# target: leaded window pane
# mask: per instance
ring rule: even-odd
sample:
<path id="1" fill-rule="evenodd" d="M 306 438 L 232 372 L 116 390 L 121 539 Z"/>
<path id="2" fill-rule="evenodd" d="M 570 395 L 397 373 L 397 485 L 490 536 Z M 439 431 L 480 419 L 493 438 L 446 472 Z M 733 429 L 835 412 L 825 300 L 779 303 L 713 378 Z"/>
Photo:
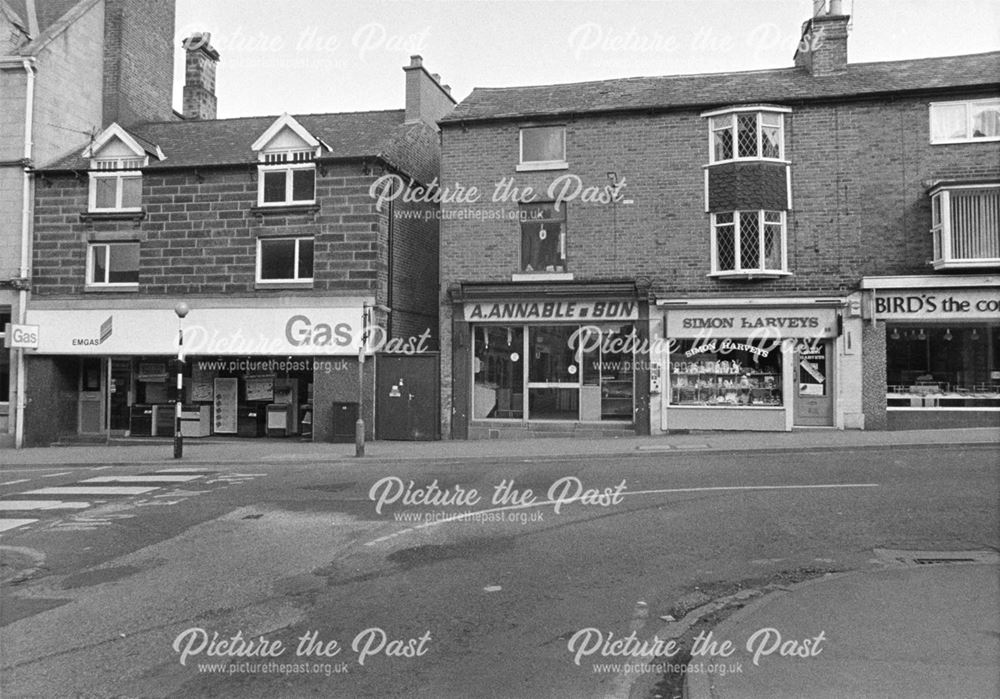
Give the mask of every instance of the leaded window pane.
<path id="1" fill-rule="evenodd" d="M 740 268 L 744 270 L 760 268 L 760 225 L 757 212 L 745 212 L 740 214 Z"/>
<path id="2" fill-rule="evenodd" d="M 742 113 L 737 116 L 737 131 L 738 157 L 757 157 L 757 113 Z"/>

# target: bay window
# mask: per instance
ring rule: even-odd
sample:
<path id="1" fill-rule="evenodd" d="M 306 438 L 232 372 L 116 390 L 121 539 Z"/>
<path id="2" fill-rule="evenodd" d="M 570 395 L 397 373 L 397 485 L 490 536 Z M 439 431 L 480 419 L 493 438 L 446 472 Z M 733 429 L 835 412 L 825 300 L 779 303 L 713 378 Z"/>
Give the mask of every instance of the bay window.
<path id="1" fill-rule="evenodd" d="M 721 212 L 711 215 L 712 274 L 719 276 L 775 276 L 787 274 L 785 227 L 786 212 L 782 211 L 747 211 Z"/>

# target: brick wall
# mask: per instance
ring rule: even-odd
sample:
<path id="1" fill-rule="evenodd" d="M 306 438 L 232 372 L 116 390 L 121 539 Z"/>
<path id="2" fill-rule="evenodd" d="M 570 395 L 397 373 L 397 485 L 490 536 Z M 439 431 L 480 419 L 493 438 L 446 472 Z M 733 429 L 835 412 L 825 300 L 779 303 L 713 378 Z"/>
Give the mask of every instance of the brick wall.
<path id="1" fill-rule="evenodd" d="M 147 215 L 143 221 L 82 221 L 80 214 L 87 209 L 88 178 L 64 174 L 50 174 L 37 186 L 35 217 L 34 293 L 38 296 L 73 295 L 84 292 L 87 241 L 96 237 L 118 236 L 142 240 L 139 291 L 122 296 L 197 294 L 286 295 L 310 296 L 319 293 L 375 293 L 380 265 L 385 265 L 385 257 L 379 259 L 380 221 L 367 190 L 373 177 L 362 175 L 359 165 L 324 165 L 325 173 L 317 178 L 318 213 L 258 215 L 250 211 L 257 201 L 256 168 L 202 169 L 197 177 L 191 171 L 146 173 L 143 178 L 143 204 Z M 315 235 L 314 289 L 308 290 L 255 290 L 256 241 L 259 234 Z"/>
<path id="2" fill-rule="evenodd" d="M 445 187 L 479 187 L 480 201 L 470 207 L 490 214 L 482 220 L 455 218 L 468 204 L 444 203 L 441 233 L 441 287 L 460 280 L 508 281 L 519 266 L 520 230 L 515 218 L 516 202 L 491 202 L 495 184 L 505 177 L 542 193 L 561 174 L 579 175 L 584 186 L 605 187 L 609 171 L 628 182 L 623 195 L 635 203 L 611 205 L 570 201 L 567 211 L 567 267 L 579 280 L 625 276 L 649 278 L 655 297 L 707 296 L 840 295 L 856 288 L 865 275 L 922 274 L 931 273 L 930 203 L 926 193 L 926 181 L 942 177 L 1000 175 L 1000 147 L 995 143 L 946 146 L 929 145 L 928 99 L 912 98 L 833 105 L 798 105 L 786 119 L 785 152 L 791 162 L 792 208 L 788 216 L 787 239 L 790 277 L 774 280 L 739 281 L 711 279 L 709 216 L 705 212 L 703 167 L 708 159 L 708 125 L 697 112 L 581 117 L 566 122 L 568 170 L 518 173 L 518 128 L 516 123 L 451 126 L 444 128 L 441 179 Z M 450 357 L 442 356 L 443 434 L 448 434 L 451 382 Z M 441 293 L 442 347 L 450 348 L 451 308 Z"/>
<path id="3" fill-rule="evenodd" d="M 116 121 L 124 125 L 141 121 L 160 121 L 173 119 L 172 94 L 175 11 L 175 0 L 105 0 L 106 20 L 104 36 L 104 125 Z"/>

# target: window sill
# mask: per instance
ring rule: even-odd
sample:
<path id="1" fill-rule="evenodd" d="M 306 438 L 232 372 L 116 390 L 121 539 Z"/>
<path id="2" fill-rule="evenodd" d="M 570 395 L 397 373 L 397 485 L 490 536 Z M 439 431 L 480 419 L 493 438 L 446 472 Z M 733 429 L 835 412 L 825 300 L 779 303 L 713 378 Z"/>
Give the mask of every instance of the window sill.
<path id="1" fill-rule="evenodd" d="M 513 273 L 511 279 L 512 282 L 527 282 L 550 281 L 570 281 L 574 279 L 573 273 L 547 272 L 525 272 L 523 273 Z"/>
<path id="2" fill-rule="evenodd" d="M 314 202 L 298 204 L 260 205 L 255 206 L 250 209 L 251 214 L 260 216 L 267 215 L 284 215 L 307 214 L 316 214 L 320 209 L 320 205 Z"/>
<path id="3" fill-rule="evenodd" d="M 564 170 L 569 168 L 568 162 L 564 161 L 541 161 L 537 162 L 533 162 L 521 163 L 516 166 L 516 172 L 540 171 L 555 170 Z"/>
<path id="4" fill-rule="evenodd" d="M 85 222 L 94 221 L 124 221 L 131 220 L 137 222 L 143 220 L 146 216 L 146 211 L 143 209 L 136 210 L 110 211 L 84 211 L 80 213 L 80 220 Z"/>
<path id="5" fill-rule="evenodd" d="M 1000 258 L 983 258 L 985 259 L 973 260 L 964 259 L 960 260 L 948 260 L 944 259 L 934 260 L 931 263 L 936 271 L 948 270 L 965 269 L 991 268 L 1000 267 Z"/>
<path id="6" fill-rule="evenodd" d="M 139 283 L 134 284 L 104 285 L 86 285 L 84 289 L 84 293 L 104 293 L 127 292 L 139 292 Z"/>
<path id="7" fill-rule="evenodd" d="M 704 168 L 709 168 L 714 166 L 738 163 L 773 163 L 783 165 L 792 165 L 790 160 L 779 158 L 747 157 L 749 158 L 739 158 L 710 162 L 701 166 Z"/>
<path id="8" fill-rule="evenodd" d="M 720 272 L 710 273 L 705 276 L 717 279 L 721 281 L 728 280 L 752 281 L 755 280 L 767 280 L 793 276 L 792 272 L 778 271 L 751 271 L 753 272 L 740 271 L 734 272 L 731 271 L 727 272 Z"/>
<path id="9" fill-rule="evenodd" d="M 1000 141 L 1000 136 L 996 136 L 992 137 L 967 138 L 957 139 L 939 140 L 937 141 L 931 140 L 930 145 L 950 145 L 963 144 L 984 143 Z"/>
<path id="10" fill-rule="evenodd" d="M 259 280 L 255 282 L 255 288 L 264 290 L 279 289 L 310 289 L 314 288 L 314 281 L 310 279 L 308 280 L 285 280 L 263 281 Z"/>

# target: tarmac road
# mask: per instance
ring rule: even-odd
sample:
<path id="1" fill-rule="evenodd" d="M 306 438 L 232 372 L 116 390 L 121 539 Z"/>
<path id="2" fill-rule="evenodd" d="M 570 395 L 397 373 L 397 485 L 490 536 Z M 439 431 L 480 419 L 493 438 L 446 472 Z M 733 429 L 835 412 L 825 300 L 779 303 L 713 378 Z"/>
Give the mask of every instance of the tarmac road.
<path id="1" fill-rule="evenodd" d="M 602 655 L 598 641 L 650 636 L 666 623 L 659 618 L 725 593 L 837 571 L 882 569 L 875 548 L 954 550 L 999 548 L 996 447 L 954 445 L 820 450 L 682 452 L 497 459 L 379 461 L 274 460 L 250 466 L 232 463 L 157 465 L 16 466 L 3 472 L 3 500 L 88 501 L 87 508 L 32 511 L 37 521 L 2 533 L 7 579 L 0 610 L 4 696 L 168 696 L 297 697 L 301 696 L 570 697 L 644 695 L 656 679 L 594 666 L 617 657 Z M 152 489 L 133 495 L 74 495 L 57 489 L 102 486 Z M 220 673 L 197 664 L 228 662 Z M 229 647 L 210 641 L 240 635 Z"/>

